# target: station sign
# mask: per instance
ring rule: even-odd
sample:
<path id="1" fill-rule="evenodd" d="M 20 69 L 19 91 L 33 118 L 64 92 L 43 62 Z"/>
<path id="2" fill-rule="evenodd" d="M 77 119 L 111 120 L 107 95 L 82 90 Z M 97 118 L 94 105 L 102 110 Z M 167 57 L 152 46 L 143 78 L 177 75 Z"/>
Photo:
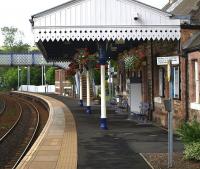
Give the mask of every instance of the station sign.
<path id="1" fill-rule="evenodd" d="M 170 60 L 173 66 L 174 65 L 178 65 L 179 63 L 179 56 L 169 56 L 167 57 L 157 57 L 157 65 L 161 65 L 159 66 L 163 65 L 167 65 Z"/>

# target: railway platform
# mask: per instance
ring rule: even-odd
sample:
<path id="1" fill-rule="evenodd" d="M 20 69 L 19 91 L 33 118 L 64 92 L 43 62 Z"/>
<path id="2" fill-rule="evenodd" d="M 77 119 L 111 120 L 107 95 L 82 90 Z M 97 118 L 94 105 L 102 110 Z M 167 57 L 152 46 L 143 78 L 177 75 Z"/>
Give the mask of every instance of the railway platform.
<path id="1" fill-rule="evenodd" d="M 28 94 L 34 96 L 40 98 L 48 103 L 50 109 L 49 114 L 49 118 L 46 125 L 38 138 L 29 151 L 22 160 L 18 166 L 17 169 L 77 169 L 77 135 L 75 122 L 72 114 L 68 108 L 61 102 L 55 99 L 49 97 L 36 94 Z"/>
<path id="2" fill-rule="evenodd" d="M 135 122 L 127 120 L 127 114 L 116 114 L 114 110 L 108 107 L 108 118 L 109 130 L 103 130 L 99 129 L 99 124 L 100 106 L 93 106 L 91 115 L 86 114 L 84 108 L 78 106 L 78 100 L 54 94 L 48 95 L 31 94 L 44 100 L 49 104 L 50 110 L 49 119 L 44 129 L 30 150 L 17 167 L 19 169 L 126 169 L 151 169 L 151 167 L 145 160 L 141 154 L 144 153 L 161 152 L 167 152 L 167 132 L 159 128 L 152 125 L 145 126 L 136 124 Z M 175 151 L 178 152 L 182 151 L 182 146 L 178 140 L 175 140 Z"/>

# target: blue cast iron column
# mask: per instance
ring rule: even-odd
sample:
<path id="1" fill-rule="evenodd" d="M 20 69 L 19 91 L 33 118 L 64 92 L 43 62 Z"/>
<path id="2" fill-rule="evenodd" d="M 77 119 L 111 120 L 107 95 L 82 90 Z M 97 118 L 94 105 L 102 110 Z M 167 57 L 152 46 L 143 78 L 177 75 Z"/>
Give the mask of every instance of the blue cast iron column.
<path id="1" fill-rule="evenodd" d="M 101 115 L 100 124 L 100 128 L 105 130 L 108 129 L 107 124 L 106 107 L 106 98 L 105 81 L 105 66 L 107 61 L 106 52 L 106 42 L 103 42 L 99 44 L 99 58 L 101 73 Z"/>

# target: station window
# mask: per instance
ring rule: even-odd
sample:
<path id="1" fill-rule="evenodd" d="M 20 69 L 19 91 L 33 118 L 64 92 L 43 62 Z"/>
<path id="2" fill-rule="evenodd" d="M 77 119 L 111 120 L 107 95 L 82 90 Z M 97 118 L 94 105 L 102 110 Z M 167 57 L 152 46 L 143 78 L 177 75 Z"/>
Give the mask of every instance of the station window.
<path id="1" fill-rule="evenodd" d="M 180 97 L 180 74 L 179 67 L 177 66 L 175 67 L 173 67 L 173 96 L 175 99 L 179 99 Z"/>
<path id="2" fill-rule="evenodd" d="M 165 84 L 165 80 L 164 75 L 165 77 L 164 73 L 165 74 L 164 68 L 160 68 L 159 71 L 159 95 L 160 97 L 164 97 L 164 90 Z"/>
<path id="3" fill-rule="evenodd" d="M 196 95 L 195 93 L 196 98 L 195 100 L 197 104 L 198 102 L 199 104 L 200 99 L 199 101 L 200 98 L 199 97 L 200 88 L 198 87 L 200 87 L 199 84 L 199 67 L 198 62 L 196 59 L 194 62 L 194 69 L 195 67 L 194 72 L 194 76 L 195 80 L 194 78 L 195 86 L 195 91 Z"/>

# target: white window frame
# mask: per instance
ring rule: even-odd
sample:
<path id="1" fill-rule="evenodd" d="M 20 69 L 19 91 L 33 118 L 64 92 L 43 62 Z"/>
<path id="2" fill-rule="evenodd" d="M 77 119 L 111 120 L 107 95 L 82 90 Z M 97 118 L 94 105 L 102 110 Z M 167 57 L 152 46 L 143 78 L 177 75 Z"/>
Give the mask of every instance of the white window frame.
<path id="1" fill-rule="evenodd" d="M 195 87 L 194 91 L 195 89 L 195 99 L 193 103 L 190 103 L 190 108 L 196 110 L 200 111 L 200 102 L 199 104 L 200 100 L 199 95 L 200 90 L 199 81 L 199 67 L 198 60 L 193 60 L 194 65 L 193 63 L 192 66 L 194 66 L 194 73 L 193 71 L 194 75 L 194 80 L 193 78 L 195 86 Z"/>
<path id="2" fill-rule="evenodd" d="M 160 97 L 164 97 L 164 89 L 165 83 L 164 72 L 164 68 L 159 68 L 159 95 Z"/>
<path id="3" fill-rule="evenodd" d="M 195 99 L 196 103 L 199 103 L 200 100 L 199 95 L 200 90 L 199 86 L 200 88 L 199 83 L 199 67 L 198 62 L 199 61 L 195 60 L 195 67 L 194 71 L 195 79 L 195 90 L 196 98 Z"/>
<path id="4" fill-rule="evenodd" d="M 173 69 L 173 98 L 176 99 L 180 99 L 180 70 L 179 66 L 174 66 Z"/>

